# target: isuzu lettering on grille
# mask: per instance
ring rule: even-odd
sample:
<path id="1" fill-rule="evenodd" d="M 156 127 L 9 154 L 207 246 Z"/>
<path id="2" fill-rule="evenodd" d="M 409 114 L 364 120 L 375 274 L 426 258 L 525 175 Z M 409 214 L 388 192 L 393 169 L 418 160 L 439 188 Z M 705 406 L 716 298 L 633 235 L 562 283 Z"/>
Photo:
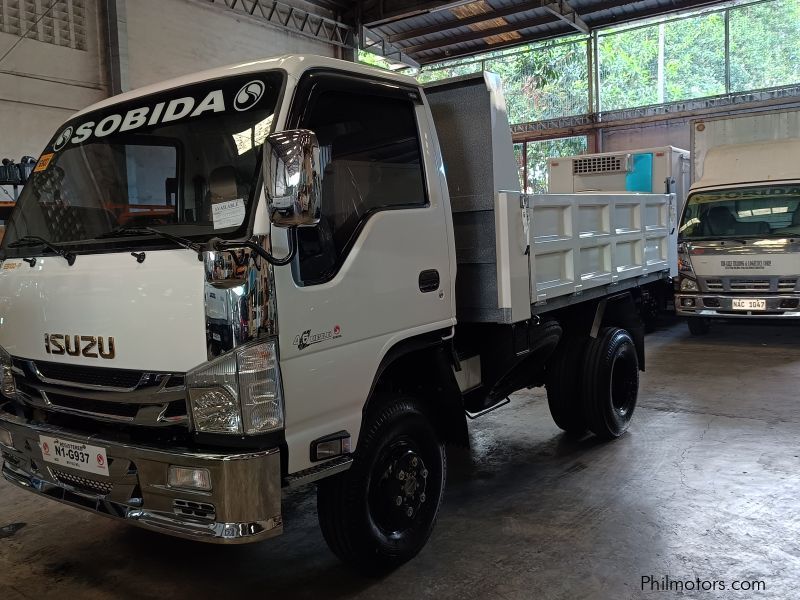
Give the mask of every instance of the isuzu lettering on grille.
<path id="1" fill-rule="evenodd" d="M 113 337 L 79 335 L 57 334 L 44 333 L 44 337 L 46 353 L 54 355 L 60 355 L 81 356 L 92 358 L 115 359 L 115 346 Z"/>

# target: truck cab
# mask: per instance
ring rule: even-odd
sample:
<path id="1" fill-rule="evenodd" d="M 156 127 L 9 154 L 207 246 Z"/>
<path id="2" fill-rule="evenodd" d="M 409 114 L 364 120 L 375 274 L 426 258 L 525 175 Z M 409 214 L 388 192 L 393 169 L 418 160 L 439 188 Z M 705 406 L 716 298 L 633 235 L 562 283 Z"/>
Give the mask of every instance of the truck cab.
<path id="1" fill-rule="evenodd" d="M 687 317 L 690 331 L 695 335 L 707 332 L 712 320 L 722 318 L 752 318 L 795 319 L 800 317 L 800 187 L 796 157 L 800 151 L 800 138 L 738 144 L 725 144 L 707 149 L 701 178 L 692 185 L 683 213 L 679 233 L 679 276 L 676 286 L 675 306 L 678 314 Z"/>

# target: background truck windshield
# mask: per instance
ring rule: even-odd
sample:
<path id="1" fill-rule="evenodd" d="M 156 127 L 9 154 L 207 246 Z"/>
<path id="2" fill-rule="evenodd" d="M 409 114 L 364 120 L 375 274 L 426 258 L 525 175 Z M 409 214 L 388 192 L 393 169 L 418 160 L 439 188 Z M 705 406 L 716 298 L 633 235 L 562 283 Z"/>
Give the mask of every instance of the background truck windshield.
<path id="1" fill-rule="evenodd" d="M 680 237 L 687 240 L 730 237 L 737 238 L 760 238 L 793 235 L 800 235 L 800 185 L 792 184 L 710 191 L 692 194 L 688 199 L 680 229 Z"/>
<path id="2" fill-rule="evenodd" d="M 236 233 L 247 226 L 247 217 L 254 200 L 262 142 L 272 128 L 272 121 L 283 79 L 278 73 L 259 73 L 233 78 L 219 79 L 139 98 L 79 116 L 60 129 L 43 152 L 8 221 L 3 246 L 7 253 L 18 254 L 20 250 L 8 249 L 8 245 L 25 236 L 40 236 L 51 242 L 74 246 L 120 243 L 118 238 L 103 235 L 115 229 L 153 227 L 178 236 L 200 239 Z M 153 243 L 156 238 L 139 242 Z"/>

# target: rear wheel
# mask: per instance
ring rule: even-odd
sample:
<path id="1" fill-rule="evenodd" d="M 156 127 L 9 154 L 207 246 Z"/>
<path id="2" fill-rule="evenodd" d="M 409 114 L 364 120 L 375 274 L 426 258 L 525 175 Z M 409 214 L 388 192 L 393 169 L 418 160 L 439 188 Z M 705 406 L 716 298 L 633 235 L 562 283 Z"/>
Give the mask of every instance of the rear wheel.
<path id="1" fill-rule="evenodd" d="M 629 333 L 623 329 L 612 327 L 607 327 L 600 330 L 597 337 L 590 340 L 584 357 L 583 406 L 588 428 L 597 436 L 604 439 L 616 438 L 623 434 L 629 426 L 637 401 L 639 377 L 638 359 L 635 345 Z"/>
<path id="2" fill-rule="evenodd" d="M 710 329 L 710 321 L 708 318 L 700 317 L 690 317 L 687 321 L 688 328 L 692 336 L 699 336 L 707 334 Z"/>
<path id="3" fill-rule="evenodd" d="M 551 415 L 557 426 L 566 432 L 578 434 L 586 431 L 586 421 L 584 417 L 581 399 L 582 387 L 583 353 L 589 338 L 574 336 L 562 338 L 548 365 L 546 375 L 546 386 L 548 403 Z"/>
<path id="4" fill-rule="evenodd" d="M 346 472 L 321 482 L 318 487 L 318 515 L 322 533 L 331 550 L 343 561 L 363 571 L 373 573 L 392 569 L 414 557 L 426 543 L 433 529 L 441 501 L 446 477 L 446 460 L 443 446 L 417 400 L 408 396 L 386 398 L 376 412 L 365 419 L 352 467 Z"/>

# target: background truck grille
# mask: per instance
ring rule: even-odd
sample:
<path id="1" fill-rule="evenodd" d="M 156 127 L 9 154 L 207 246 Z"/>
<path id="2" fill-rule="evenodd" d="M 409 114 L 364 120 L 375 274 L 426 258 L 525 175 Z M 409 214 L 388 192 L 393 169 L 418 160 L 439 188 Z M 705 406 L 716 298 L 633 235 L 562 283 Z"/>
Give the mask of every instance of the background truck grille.
<path id="1" fill-rule="evenodd" d="M 106 481 L 98 481 L 94 480 L 55 469 L 51 469 L 51 473 L 56 480 L 64 484 L 69 485 L 82 491 L 104 495 L 110 494 L 113 489 L 113 483 Z"/>
<path id="2" fill-rule="evenodd" d="M 795 278 L 783 278 L 778 280 L 778 292 L 789 292 L 794 291 L 797 281 Z"/>
<path id="3" fill-rule="evenodd" d="M 752 279 L 730 279 L 730 289 L 734 292 L 748 292 L 752 291 L 761 292 L 770 292 L 771 284 L 770 280 Z"/>
<path id="4" fill-rule="evenodd" d="M 708 291 L 715 292 L 723 292 L 723 284 L 721 279 L 706 279 L 706 284 Z"/>

